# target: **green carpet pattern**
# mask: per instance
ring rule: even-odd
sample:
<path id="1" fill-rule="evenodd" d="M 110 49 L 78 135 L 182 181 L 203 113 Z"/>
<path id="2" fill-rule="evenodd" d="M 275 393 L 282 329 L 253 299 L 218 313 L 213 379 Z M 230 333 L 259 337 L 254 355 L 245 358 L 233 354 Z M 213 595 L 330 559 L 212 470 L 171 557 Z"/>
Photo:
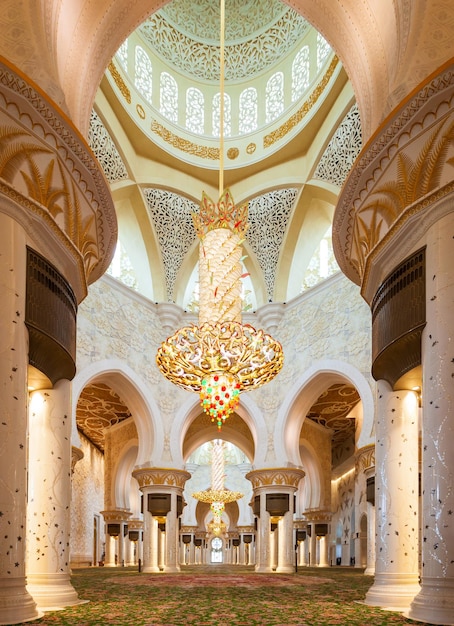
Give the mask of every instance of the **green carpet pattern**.
<path id="1" fill-rule="evenodd" d="M 362 570 L 351 568 L 299 568 L 296 574 L 256 574 L 251 566 L 205 566 L 183 567 L 181 573 L 171 574 L 160 573 L 154 574 L 138 573 L 137 568 L 97 568 L 74 570 L 71 580 L 80 598 L 90 602 L 59 611 L 49 612 L 33 623 L 42 626 L 251 626 L 369 626 L 423 624 L 405 618 L 401 614 L 363 605 L 362 601 L 373 581 L 372 577 L 364 576 Z"/>

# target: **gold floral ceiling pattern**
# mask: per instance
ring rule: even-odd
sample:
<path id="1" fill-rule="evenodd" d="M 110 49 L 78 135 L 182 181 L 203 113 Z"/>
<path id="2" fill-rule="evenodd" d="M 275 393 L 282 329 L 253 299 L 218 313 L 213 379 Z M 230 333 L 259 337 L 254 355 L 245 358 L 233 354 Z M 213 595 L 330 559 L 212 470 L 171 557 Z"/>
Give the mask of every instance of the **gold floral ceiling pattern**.
<path id="1" fill-rule="evenodd" d="M 94 383 L 85 387 L 80 396 L 77 407 L 76 414 L 77 427 L 88 439 L 102 451 L 104 451 L 104 430 L 132 416 L 127 407 L 119 397 L 108 385 L 101 383 Z"/>
<path id="2" fill-rule="evenodd" d="M 354 435 L 355 429 L 355 419 L 352 417 L 348 417 L 360 399 L 359 395 L 356 389 L 350 385 L 343 383 L 333 385 L 320 395 L 318 399 L 313 405 L 307 417 L 321 425 L 333 431 L 333 446 L 338 445 L 348 440 Z"/>

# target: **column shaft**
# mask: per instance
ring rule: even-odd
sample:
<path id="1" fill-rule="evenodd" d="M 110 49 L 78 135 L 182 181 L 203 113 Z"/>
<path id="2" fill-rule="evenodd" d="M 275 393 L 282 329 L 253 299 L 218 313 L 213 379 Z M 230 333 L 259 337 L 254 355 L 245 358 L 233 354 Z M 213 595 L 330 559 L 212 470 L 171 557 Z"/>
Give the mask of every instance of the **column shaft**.
<path id="1" fill-rule="evenodd" d="M 367 531 L 367 565 L 366 569 L 364 573 L 367 575 L 375 575 L 375 560 L 376 556 L 375 547 L 375 507 L 372 503 L 368 502 L 367 507 L 367 518 L 368 522 Z"/>
<path id="2" fill-rule="evenodd" d="M 0 213 L 0 382 L 1 393 L 0 414 L 0 624 L 17 623 L 39 617 L 36 605 L 26 588 L 25 567 L 26 563 L 25 544 L 26 531 L 27 465 L 27 392 L 28 336 L 25 324 L 26 252 L 26 240 L 22 228 L 4 214 Z"/>
<path id="3" fill-rule="evenodd" d="M 81 603 L 76 592 L 70 582 L 69 545 L 71 486 L 71 383 L 67 380 L 60 380 L 53 388 L 30 393 L 29 418 L 30 431 L 29 446 L 29 500 L 27 516 L 27 588 L 40 608 L 50 610 Z"/>
<path id="4" fill-rule="evenodd" d="M 295 572 L 295 566 L 293 532 L 293 492 L 289 496 L 290 510 L 279 520 L 278 551 L 278 559 L 277 572 L 286 573 Z"/>
<path id="5" fill-rule="evenodd" d="M 320 556 L 319 565 L 321 567 L 326 567 L 329 565 L 328 560 L 328 536 L 321 536 L 319 539 L 319 552 Z"/>
<path id="6" fill-rule="evenodd" d="M 270 516 L 266 508 L 266 493 L 262 491 L 260 494 L 260 516 L 258 520 L 258 536 L 259 538 L 258 549 L 256 571 L 261 572 L 267 572 L 271 571 L 271 540 L 270 535 L 271 531 L 270 526 Z"/>
<path id="7" fill-rule="evenodd" d="M 454 429 L 454 350 L 453 343 L 454 321 L 454 275 L 452 271 L 452 260 L 454 256 L 454 214 L 450 213 L 432 227 L 428 234 L 426 253 L 426 314 L 427 324 L 423 332 L 422 353 L 423 376 L 422 459 L 422 509 L 423 523 L 421 591 L 412 603 L 410 614 L 411 618 L 442 625 L 454 623 Z"/>
<path id="8" fill-rule="evenodd" d="M 366 596 L 366 604 L 401 610 L 407 609 L 419 589 L 418 544 L 419 533 L 418 522 L 418 440 L 419 436 L 418 417 L 418 401 L 415 392 L 405 390 L 393 391 L 386 381 L 378 381 L 378 414 L 376 422 L 376 468 L 375 472 L 376 502 L 376 536 L 377 534 L 375 581 Z"/>
<path id="9" fill-rule="evenodd" d="M 178 557 L 178 540 L 177 493 L 173 488 L 171 491 L 171 509 L 167 514 L 166 518 L 165 545 L 165 560 L 164 567 L 166 572 L 176 572 L 180 571 L 180 567 Z"/>
<path id="10" fill-rule="evenodd" d="M 309 565 L 313 567 L 317 566 L 317 541 L 315 529 L 315 523 L 312 523 L 311 526 L 310 547 L 309 558 Z"/>
<path id="11" fill-rule="evenodd" d="M 115 539 L 106 532 L 105 547 L 105 558 L 104 567 L 111 567 L 115 566 Z"/>
<path id="12" fill-rule="evenodd" d="M 158 519 L 154 517 L 147 511 L 144 512 L 143 549 L 143 572 L 158 572 L 160 571 L 158 559 L 159 557 L 159 538 L 160 532 L 158 526 Z"/>

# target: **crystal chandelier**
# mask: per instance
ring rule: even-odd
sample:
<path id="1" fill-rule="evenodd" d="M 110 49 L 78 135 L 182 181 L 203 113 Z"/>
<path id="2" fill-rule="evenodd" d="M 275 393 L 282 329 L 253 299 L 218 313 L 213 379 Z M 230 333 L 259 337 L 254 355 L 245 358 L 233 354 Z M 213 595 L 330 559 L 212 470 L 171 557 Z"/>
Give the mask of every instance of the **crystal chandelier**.
<path id="1" fill-rule="evenodd" d="M 238 405 L 240 392 L 253 388 L 257 388 L 273 379 L 283 366 L 283 347 L 267 333 L 241 321 L 242 242 L 248 229 L 247 214 L 247 203 L 236 207 L 229 189 L 223 190 L 224 118 L 224 0 L 221 0 L 220 91 L 220 140 L 219 203 L 214 203 L 204 192 L 199 213 L 192 216 L 199 241 L 199 314 L 198 325 L 187 326 L 180 329 L 159 347 L 156 359 L 159 369 L 169 381 L 187 390 L 199 392 L 202 409 L 220 429 L 225 420 L 234 412 Z"/>
<path id="2" fill-rule="evenodd" d="M 221 439 L 213 441 L 211 469 L 211 488 L 203 491 L 193 493 L 192 496 L 196 499 L 202 502 L 209 503 L 213 518 L 208 525 L 208 530 L 215 535 L 221 534 L 226 531 L 226 526 L 222 519 L 222 515 L 225 509 L 225 504 L 236 501 L 243 497 L 243 493 L 229 490 L 224 488 L 224 468 L 225 464 L 224 457 L 224 443 Z"/>

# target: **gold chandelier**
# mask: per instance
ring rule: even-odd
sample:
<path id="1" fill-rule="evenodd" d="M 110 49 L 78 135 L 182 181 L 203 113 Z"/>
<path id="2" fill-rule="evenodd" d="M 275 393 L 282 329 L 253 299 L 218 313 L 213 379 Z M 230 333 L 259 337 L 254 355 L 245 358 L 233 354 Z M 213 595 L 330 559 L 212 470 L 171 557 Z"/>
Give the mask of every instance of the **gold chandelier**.
<path id="1" fill-rule="evenodd" d="M 169 381 L 187 390 L 199 392 L 202 408 L 217 425 L 219 430 L 224 422 L 238 406 L 240 392 L 253 388 L 257 388 L 272 380 L 283 366 L 283 347 L 267 333 L 241 321 L 242 242 L 248 229 L 247 215 L 248 209 L 247 204 L 235 205 L 229 189 L 223 190 L 224 118 L 224 31 L 225 11 L 224 0 L 221 0 L 220 15 L 221 30 L 220 61 L 220 140 L 219 203 L 214 203 L 204 192 L 199 213 L 192 216 L 199 243 L 199 314 L 198 325 L 187 326 L 180 329 L 159 347 L 156 359 L 159 369 Z"/>
<path id="2" fill-rule="evenodd" d="M 208 530 L 217 536 L 226 530 L 226 526 L 222 519 L 222 515 L 225 509 L 225 504 L 233 502 L 242 498 L 244 494 L 240 492 L 232 491 L 224 488 L 224 468 L 225 464 L 224 457 L 224 442 L 221 440 L 215 440 L 212 444 L 211 481 L 211 487 L 206 490 L 192 493 L 192 496 L 199 501 L 210 504 L 210 508 L 213 514 L 213 518 L 208 525 Z"/>

